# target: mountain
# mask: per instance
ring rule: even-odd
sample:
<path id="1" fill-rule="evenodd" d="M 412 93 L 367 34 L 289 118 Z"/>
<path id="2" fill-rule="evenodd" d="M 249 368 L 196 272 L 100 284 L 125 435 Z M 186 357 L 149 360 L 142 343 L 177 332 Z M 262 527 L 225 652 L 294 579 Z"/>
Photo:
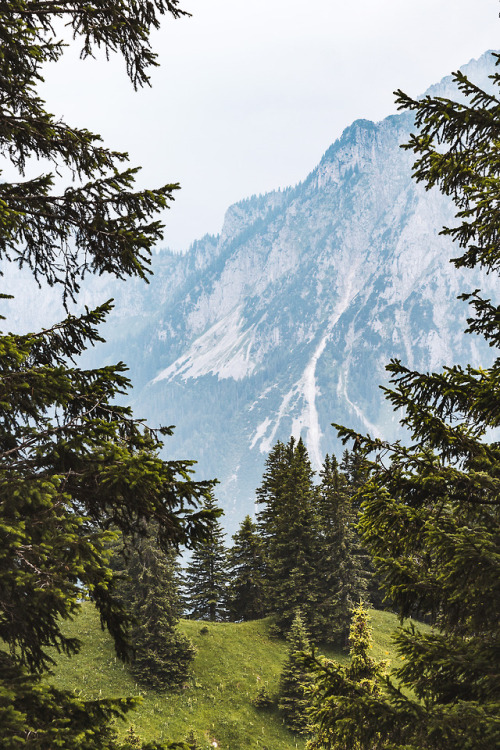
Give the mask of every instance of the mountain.
<path id="1" fill-rule="evenodd" d="M 384 367 L 391 358 L 399 358 L 412 369 L 433 370 L 452 363 L 486 364 L 492 357 L 473 337 L 463 335 L 467 308 L 455 299 L 459 293 L 479 287 L 491 294 L 495 279 L 457 270 L 448 261 L 455 254 L 449 239 L 439 235 L 440 227 L 454 223 L 453 205 L 436 190 L 427 192 L 411 179 L 412 154 L 400 148 L 412 132 L 413 118 L 406 112 L 375 123 L 360 119 L 347 128 L 303 182 L 292 188 L 246 199 L 228 208 L 220 235 L 202 237 L 182 257 L 166 251 L 154 258 L 154 276 L 149 286 L 131 280 L 124 285 L 103 277 L 86 285 L 80 301 L 91 306 L 113 295 L 117 306 L 103 332 L 108 342 L 86 358 L 93 365 L 122 359 L 130 365 L 134 388 L 132 399 L 136 413 L 152 422 L 178 425 L 165 450 L 169 455 L 197 458 L 199 476 L 220 478 L 219 496 L 233 527 L 252 507 L 253 493 L 260 480 L 267 453 L 276 440 L 303 435 L 316 470 L 327 452 L 340 452 L 332 420 L 389 440 L 402 435 L 397 416 L 385 403 L 378 385 L 388 383 Z M 462 68 L 477 83 L 487 85 L 492 66 L 490 54 Z M 9 325 L 28 326 L 33 305 L 30 291 L 30 303 L 9 308 Z M 55 316 L 55 299 L 45 291 L 36 307 L 38 318 Z M 26 300 L 27 285 L 20 289 L 19 275 L 8 271 L 3 286 Z M 430 90 L 431 94 L 454 95 L 449 77 Z"/>

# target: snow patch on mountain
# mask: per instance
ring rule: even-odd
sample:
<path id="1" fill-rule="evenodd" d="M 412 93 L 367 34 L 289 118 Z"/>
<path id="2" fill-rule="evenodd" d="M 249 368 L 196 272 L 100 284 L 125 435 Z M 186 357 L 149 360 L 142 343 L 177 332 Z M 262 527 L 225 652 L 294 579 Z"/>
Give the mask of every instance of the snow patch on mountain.
<path id="1" fill-rule="evenodd" d="M 347 389 L 349 366 L 349 361 L 347 361 L 340 371 L 337 389 L 337 392 L 340 399 L 343 399 L 350 408 L 355 416 L 359 419 L 365 429 L 371 437 L 378 438 L 383 438 L 382 434 L 378 427 L 368 419 L 360 407 L 351 400 L 348 394 Z"/>
<path id="2" fill-rule="evenodd" d="M 320 396 L 320 392 L 317 386 L 316 377 L 316 369 L 317 363 L 323 352 L 329 337 L 329 331 L 322 338 L 313 355 L 308 363 L 298 387 L 302 392 L 305 401 L 305 405 L 301 415 L 298 419 L 294 419 L 292 427 L 292 434 L 296 435 L 300 435 L 305 427 L 307 436 L 306 440 L 309 447 L 310 455 L 313 467 L 317 469 L 322 466 L 323 457 L 320 450 L 320 443 L 322 435 L 316 404 L 316 396 Z"/>
<path id="3" fill-rule="evenodd" d="M 286 393 L 282 400 L 277 414 L 273 424 L 273 420 L 269 420 L 263 433 L 263 439 L 261 440 L 259 448 L 261 453 L 268 453 L 271 449 L 275 441 L 276 435 L 282 421 L 290 412 L 289 408 L 292 401 L 293 397 L 297 395 L 297 387 L 295 386 Z M 267 428 L 273 425 L 271 431 L 266 438 Z M 259 441 L 257 440 L 254 445 Z"/>
<path id="4" fill-rule="evenodd" d="M 345 287 L 342 297 L 337 303 L 328 323 L 327 328 L 305 369 L 303 376 L 297 385 L 297 390 L 302 393 L 305 404 L 300 417 L 294 419 L 292 427 L 292 434 L 298 438 L 304 428 L 306 432 L 306 441 L 310 455 L 313 468 L 318 471 L 322 465 L 324 457 L 321 448 L 321 441 L 322 433 L 316 403 L 316 397 L 322 394 L 317 385 L 316 374 L 317 364 L 324 351 L 333 331 L 341 316 L 348 308 L 352 301 L 353 295 L 353 282 L 358 270 L 353 263 L 345 278 Z"/>
<path id="5" fill-rule="evenodd" d="M 297 438 L 304 433 L 313 468 L 319 471 L 324 458 L 321 445 L 322 433 L 316 401 L 321 395 L 321 390 L 318 385 L 316 372 L 318 363 L 342 314 L 348 309 L 358 291 L 354 283 L 359 276 L 359 263 L 353 262 L 343 280 L 343 292 L 327 322 L 327 326 L 306 365 L 301 376 L 283 398 L 274 420 L 268 417 L 258 425 L 249 447 L 253 449 L 260 441 L 260 451 L 265 453 L 269 451 L 282 422 L 286 418 L 291 418 L 291 434 Z M 271 426 L 271 432 L 267 434 Z"/>
<path id="6" fill-rule="evenodd" d="M 271 424 L 271 421 L 269 417 L 266 417 L 265 420 L 258 425 L 253 438 L 250 444 L 250 449 L 253 449 L 259 440 L 264 437 L 266 433 L 268 428 Z"/>
<path id="7" fill-rule="evenodd" d="M 155 384 L 163 380 L 171 381 L 179 376 L 184 382 L 190 378 L 196 378 L 209 374 L 218 375 L 219 379 L 230 378 L 241 380 L 252 373 L 256 365 L 251 356 L 254 342 L 254 326 L 244 329 L 244 323 L 241 316 L 241 306 L 239 306 L 212 326 L 192 343 L 187 352 L 156 376 L 151 383 Z"/>

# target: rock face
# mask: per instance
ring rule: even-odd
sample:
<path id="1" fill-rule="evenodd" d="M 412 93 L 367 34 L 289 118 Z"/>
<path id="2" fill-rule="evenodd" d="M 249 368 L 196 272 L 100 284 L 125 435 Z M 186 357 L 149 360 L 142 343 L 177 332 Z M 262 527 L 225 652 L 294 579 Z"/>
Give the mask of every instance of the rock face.
<path id="1" fill-rule="evenodd" d="M 399 147 L 410 137 L 412 116 L 403 113 L 376 124 L 360 119 L 347 128 L 305 180 L 294 188 L 247 199 L 228 209 L 220 236 L 201 238 L 183 257 L 164 252 L 155 259 L 155 275 L 149 287 L 130 281 L 124 287 L 105 279 L 88 286 L 84 302 L 90 305 L 114 295 L 117 307 L 104 333 L 109 343 L 91 356 L 92 363 L 122 359 L 131 366 L 135 411 L 155 423 L 177 424 L 174 437 L 168 440 L 168 454 L 198 459 L 200 476 L 216 476 L 222 481 L 218 493 L 233 525 L 252 509 L 253 492 L 260 480 L 266 453 L 277 439 L 287 440 L 291 434 L 304 437 L 315 468 L 319 468 L 326 452 L 340 452 L 332 420 L 389 439 L 401 435 L 397 414 L 389 409 L 378 386 L 387 382 L 384 366 L 392 358 L 400 358 L 411 368 L 427 370 L 458 362 L 487 363 L 491 357 L 472 336 L 463 336 L 467 307 L 455 299 L 460 292 L 480 287 L 490 293 L 496 280 L 458 271 L 447 261 L 455 254 L 448 239 L 438 235 L 441 226 L 453 224 L 453 206 L 436 191 L 426 192 L 411 179 L 412 155 Z M 488 55 L 465 66 L 470 77 L 483 85 L 492 66 Z M 451 94 L 447 78 L 431 92 Z"/>

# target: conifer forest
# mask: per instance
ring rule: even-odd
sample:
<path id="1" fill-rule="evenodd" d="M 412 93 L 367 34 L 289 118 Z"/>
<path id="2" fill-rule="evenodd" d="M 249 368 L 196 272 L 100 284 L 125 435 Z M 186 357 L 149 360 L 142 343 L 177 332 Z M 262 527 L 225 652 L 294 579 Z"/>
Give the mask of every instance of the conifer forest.
<path id="1" fill-rule="evenodd" d="M 161 24 L 172 22 L 171 33 L 192 14 L 179 0 L 0 0 L 0 299 L 2 306 L 0 346 L 0 747 L 5 750 L 294 750 L 494 750 L 500 747 L 500 385 L 500 300 L 491 293 L 500 272 L 500 53 L 488 52 L 488 87 L 458 70 L 448 82 L 457 95 L 433 91 L 417 98 L 396 90 L 397 112 L 412 119 L 412 133 L 400 146 L 410 159 L 412 180 L 428 201 L 448 200 L 453 219 L 436 229 L 452 247 L 451 273 L 465 320 L 459 335 L 472 342 L 477 360 L 422 370 L 395 349 L 387 361 L 378 401 L 398 426 L 385 434 L 367 418 L 342 425 L 334 410 L 328 415 L 337 450 L 321 453 L 320 398 L 343 393 L 357 419 L 365 402 L 362 390 L 355 407 L 340 374 L 336 387 L 317 386 L 315 368 L 346 305 L 357 272 L 354 260 L 347 285 L 330 307 L 323 340 L 318 338 L 300 387 L 309 404 L 308 431 L 297 416 L 285 438 L 277 427 L 299 389 L 280 392 L 281 404 L 258 425 L 252 445 L 264 468 L 249 503 L 237 495 L 220 502 L 217 476 L 202 476 L 196 460 L 210 450 L 187 414 L 192 454 L 180 459 L 171 447 L 177 427 L 157 425 L 139 414 L 126 362 L 111 360 L 92 365 L 127 295 L 88 306 L 95 277 L 130 290 L 130 306 L 157 269 L 157 252 L 180 185 L 175 181 L 147 188 L 126 151 L 110 149 L 98 133 L 51 113 L 43 92 L 47 66 L 63 66 L 65 47 L 77 45 L 82 63 L 122 61 L 132 91 L 153 86 L 160 55 L 155 46 Z M 232 355 L 230 386 L 210 380 L 200 395 L 245 422 L 281 384 L 281 365 L 269 354 L 260 397 L 248 408 L 223 393 L 250 394 L 251 346 L 262 341 L 246 339 L 239 320 L 229 315 L 197 332 L 213 358 Z M 12 270 L 60 303 L 61 319 L 19 334 L 9 318 Z M 307 200 L 292 189 L 272 194 L 272 211 L 259 215 L 262 195 L 249 203 L 254 223 L 239 228 L 233 244 L 255 241 L 255 254 L 268 252 L 259 232 L 275 225 L 282 201 Z M 145 388 L 160 412 L 159 382 L 183 373 L 195 372 L 196 345 L 185 358 L 178 342 L 173 365 L 159 365 Z M 208 250 L 197 257 L 195 287 L 172 303 L 182 310 L 213 284 L 204 273 L 216 244 L 205 238 Z M 303 325 L 297 340 L 310 344 L 301 314 L 305 293 L 290 301 L 289 327 Z M 161 319 L 162 333 L 150 349 L 183 332 Z M 215 424 L 221 460 L 227 460 L 226 424 Z M 364 163 L 360 159 L 342 175 L 354 190 Z M 354 340 L 358 313 L 345 319 L 344 340 Z M 343 238 L 337 224 L 318 221 L 317 231 Z M 174 255 L 162 261 L 178 294 Z M 145 336 L 139 314 L 125 337 Z M 131 371 L 145 375 L 145 355 L 137 353 Z M 341 346 L 325 363 L 341 373 Z M 433 315 L 413 320 L 416 340 Z M 310 290 L 324 286 L 319 277 L 304 275 Z M 231 242 L 216 260 L 219 265 L 230 257 Z M 374 379 L 354 357 L 363 380 Z M 268 299 L 265 320 L 274 315 L 273 300 Z M 189 316 L 198 325 L 202 302 Z M 284 274 L 301 261 L 297 252 Z M 375 199 L 384 204 L 383 185 Z"/>

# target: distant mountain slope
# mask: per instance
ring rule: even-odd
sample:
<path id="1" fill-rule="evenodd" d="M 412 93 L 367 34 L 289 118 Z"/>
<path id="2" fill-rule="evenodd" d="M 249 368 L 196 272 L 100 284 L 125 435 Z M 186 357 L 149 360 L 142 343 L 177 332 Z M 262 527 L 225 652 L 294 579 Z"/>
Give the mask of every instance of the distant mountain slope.
<path id="1" fill-rule="evenodd" d="M 454 222 L 452 206 L 438 191 L 426 192 L 411 179 L 412 155 L 400 148 L 412 130 L 412 117 L 405 113 L 376 123 L 356 120 L 327 151 L 318 166 L 296 187 L 244 200 L 228 209 L 220 236 L 201 238 L 183 257 L 164 252 L 155 259 L 155 275 L 149 287 L 131 281 L 123 286 L 104 278 L 88 286 L 83 301 L 92 304 L 114 295 L 117 308 L 104 332 L 109 344 L 92 355 L 92 361 L 122 359 L 129 363 L 135 388 L 132 399 L 137 413 L 155 422 L 178 425 L 168 449 L 176 455 L 197 458 L 201 475 L 220 478 L 219 494 L 233 526 L 251 508 L 253 492 L 259 482 L 267 452 L 277 439 L 287 440 L 291 434 L 304 436 L 315 468 L 319 468 L 325 452 L 339 451 L 331 421 L 341 422 L 361 431 L 392 438 L 400 434 L 398 419 L 383 401 L 378 385 L 387 381 L 384 366 L 393 357 L 401 358 L 408 366 L 425 370 L 456 362 L 484 363 L 489 354 L 471 337 L 462 336 L 467 309 L 455 300 L 460 291 L 481 287 L 492 292 L 495 280 L 458 272 L 447 262 L 454 253 L 448 239 L 439 235 L 440 227 Z M 484 85 L 492 66 L 488 55 L 465 66 L 472 79 Z M 450 94 L 450 79 L 444 79 L 432 92 Z"/>

